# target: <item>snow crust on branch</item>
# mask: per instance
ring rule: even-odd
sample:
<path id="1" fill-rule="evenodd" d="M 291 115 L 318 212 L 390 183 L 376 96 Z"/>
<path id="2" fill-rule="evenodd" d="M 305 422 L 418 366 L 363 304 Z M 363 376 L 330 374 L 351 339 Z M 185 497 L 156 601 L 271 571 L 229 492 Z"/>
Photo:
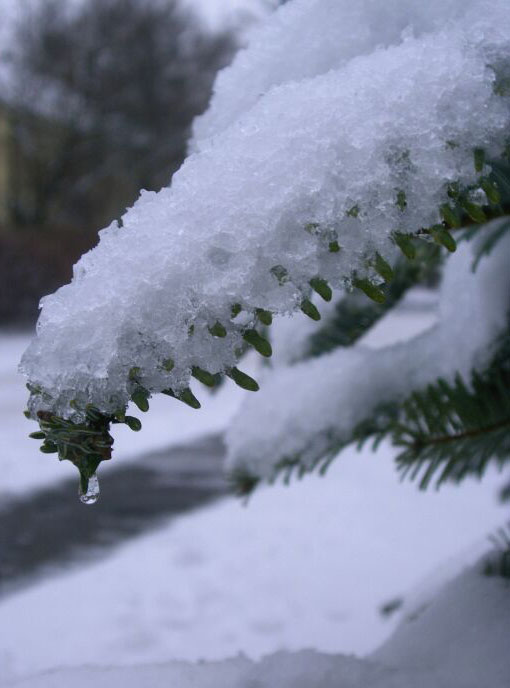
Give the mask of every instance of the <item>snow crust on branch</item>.
<path id="1" fill-rule="evenodd" d="M 272 478 L 276 466 L 284 460 L 296 460 L 299 467 L 310 468 L 332 448 L 349 441 L 356 425 L 370 417 L 379 403 L 402 401 L 414 390 L 433 382 L 439 377 L 452 382 L 457 372 L 468 379 L 473 368 L 482 368 L 493 354 L 492 345 L 508 328 L 508 314 L 510 306 L 510 238 L 498 244 L 498 250 L 484 260 L 472 275 L 473 245 L 462 244 L 446 265 L 440 294 L 438 323 L 426 332 L 408 341 L 377 350 L 369 349 L 361 344 L 347 348 L 339 348 L 329 354 L 291 366 L 282 366 L 266 376 L 259 394 L 245 399 L 226 436 L 228 450 L 227 467 L 230 472 L 236 471 L 265 479 Z"/>
<path id="2" fill-rule="evenodd" d="M 482 3 L 478 0 L 430 0 L 426 4 L 408 0 L 359 0 L 355 3 L 344 0 L 295 0 L 285 4 L 266 22 L 253 31 L 248 49 L 240 52 L 231 67 L 223 70 L 217 77 L 215 91 L 209 109 L 194 121 L 191 149 L 197 151 L 210 137 L 222 132 L 252 108 L 265 93 L 288 82 L 297 82 L 343 68 L 350 60 L 362 55 L 369 55 L 379 49 L 399 45 L 406 34 L 422 37 L 462 21 L 466 26 L 479 24 L 482 15 L 491 13 L 495 9 L 492 3 Z M 482 34 L 475 41 L 487 38 Z"/>
<path id="3" fill-rule="evenodd" d="M 296 1 L 273 16 L 265 30 L 220 79 L 210 117 L 224 108 L 231 117 L 206 126 L 206 117 L 198 127 L 201 143 L 174 176 L 171 186 L 158 193 L 144 192 L 123 217 L 122 228 L 115 223 L 101 232 L 99 245 L 76 264 L 72 282 L 43 300 L 36 337 L 23 358 L 22 369 L 39 392 L 31 398 L 30 412 L 48 409 L 64 417 L 80 418 L 79 408 L 89 402 L 108 414 L 126 406 L 134 387 L 128 372 L 135 366 L 141 371 L 136 382 L 152 392 L 187 388 L 193 365 L 215 374 L 235 366 L 244 329 L 254 326 L 256 308 L 278 313 L 292 313 L 310 293 L 309 280 L 318 275 L 340 289 L 356 274 L 377 279 L 366 260 L 377 252 L 391 261 L 395 251 L 390 235 L 396 230 L 414 230 L 440 221 L 439 206 L 446 201 L 448 182 L 472 183 L 477 177 L 472 160 L 472 148 L 483 148 L 489 156 L 499 154 L 510 123 L 509 100 L 494 93 L 495 70 L 502 72 L 510 51 L 510 9 L 506 0 L 453 0 L 420 10 L 407 0 L 382 4 L 365 0 L 355 12 L 347 1 L 335 3 L 334 22 L 329 18 L 330 0 Z M 284 34 L 288 67 L 268 80 L 278 54 L 276 46 Z M 261 74 L 267 72 L 254 91 L 251 85 L 241 87 L 239 74 Z M 261 66 L 261 39 L 266 36 L 269 55 L 265 68 Z M 226 330 L 224 337 L 213 337 L 209 329 L 219 322 Z M 239 107 L 232 104 L 240 87 L 248 93 Z M 242 305 L 241 316 L 231 319 L 232 304 Z M 315 55 L 310 73 L 305 68 L 307 55 Z M 330 252 L 331 241 L 338 241 L 340 252 Z M 337 40 L 332 25 L 342 27 Z M 406 204 L 398 203 L 399 194 L 405 194 Z"/>

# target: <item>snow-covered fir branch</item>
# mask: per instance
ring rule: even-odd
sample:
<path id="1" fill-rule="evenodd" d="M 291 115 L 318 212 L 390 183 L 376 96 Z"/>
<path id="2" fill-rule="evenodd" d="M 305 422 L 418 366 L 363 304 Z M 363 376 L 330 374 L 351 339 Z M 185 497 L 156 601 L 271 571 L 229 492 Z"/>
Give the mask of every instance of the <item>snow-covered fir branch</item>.
<path id="1" fill-rule="evenodd" d="M 510 237 L 506 236 L 494 253 L 480 263 L 476 275 L 472 273 L 473 245 L 465 243 L 448 259 L 440 292 L 437 324 L 411 340 L 375 350 L 361 344 L 346 348 L 339 348 L 316 359 L 278 368 L 267 373 L 260 394 L 245 400 L 227 433 L 228 467 L 236 481 L 270 479 L 286 470 L 310 471 L 324 458 L 355 439 L 353 431 L 383 403 L 400 403 L 414 390 L 422 388 L 440 378 L 451 382 L 457 374 L 468 378 L 473 368 L 484 369 L 494 352 L 495 341 L 508 330 L 508 314 L 510 306 L 510 275 L 508 271 L 510 256 Z"/>
<path id="2" fill-rule="evenodd" d="M 44 299 L 36 337 L 21 362 L 32 390 L 28 413 L 46 422 L 57 415 L 61 439 L 67 430 L 65 423 L 90 421 L 86 406 L 122 421 L 130 398 L 146 411 L 151 393 L 165 392 L 195 406 L 199 404 L 189 388 L 191 375 L 208 384 L 216 373 L 224 373 L 253 391 L 256 383 L 238 373 L 238 358 L 248 344 L 267 357 L 272 349 L 259 330 L 275 316 L 301 311 L 315 320 L 320 316 L 310 296 L 315 290 L 328 300 L 331 289 L 360 288 L 377 300 L 390 263 L 395 259 L 399 234 L 429 230 L 441 244 L 452 244 L 445 227 L 456 224 L 451 197 L 472 220 L 482 222 L 486 215 L 479 209 L 498 191 L 487 183 L 491 160 L 503 153 L 510 122 L 508 90 L 510 43 L 510 9 L 506 0 L 450 0 L 421 7 L 407 0 L 385 3 L 294 0 L 281 8 L 253 38 L 247 49 L 219 77 L 210 110 L 196 124 L 192 152 L 167 189 L 157 193 L 143 192 L 137 203 L 101 234 L 99 245 L 76 264 L 72 283 Z M 402 365 L 411 375 L 406 384 L 413 383 L 414 366 L 407 359 L 422 356 L 420 375 L 437 374 L 437 340 L 430 338 L 423 351 L 401 350 Z M 349 360 L 351 389 L 363 389 L 356 375 L 369 363 L 365 354 L 358 349 L 331 355 Z M 107 421 L 96 421 L 91 446 L 98 456 L 108 457 Z M 352 404 L 342 423 L 357 419 L 357 407 L 367 407 L 366 396 L 377 398 L 377 375 Z M 380 370 L 397 364 L 393 352 L 381 355 Z M 241 452 L 232 439 L 233 453 L 250 462 L 253 452 Z M 328 364 L 321 360 L 309 365 L 306 377 Z M 274 440 L 284 426 L 274 422 L 269 433 Z M 466 365 L 472 365 L 475 346 L 466 351 Z M 331 405 L 319 422 L 333 422 L 331 413 Z M 467 265 L 466 252 L 451 265 Z M 296 380 L 286 394 L 295 395 Z M 257 471 L 267 473 L 266 462 Z M 82 441 L 88 430 L 80 428 Z"/>

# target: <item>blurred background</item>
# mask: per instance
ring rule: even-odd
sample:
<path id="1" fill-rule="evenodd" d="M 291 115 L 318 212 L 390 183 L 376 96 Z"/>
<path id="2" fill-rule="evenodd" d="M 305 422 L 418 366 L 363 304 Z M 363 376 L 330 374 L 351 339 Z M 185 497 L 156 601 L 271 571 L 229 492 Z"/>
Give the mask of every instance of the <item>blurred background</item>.
<path id="1" fill-rule="evenodd" d="M 169 184 L 173 173 L 182 164 L 193 118 L 206 108 L 217 70 L 229 63 L 251 25 L 277 5 L 277 0 L 86 0 L 3 0 L 0 9 L 0 325 L 33 324 L 39 299 L 70 279 L 73 262 L 96 243 L 97 231 L 119 216 L 136 200 L 140 189 L 158 190 Z"/>
<path id="2" fill-rule="evenodd" d="M 501 507 L 495 499 L 501 479 L 491 473 L 484 482 L 419 496 L 413 484 L 400 485 L 392 464 L 393 450 L 384 444 L 377 454 L 346 449 L 324 479 L 314 475 L 290 488 L 280 485 L 258 491 L 248 505 L 229 495 L 222 471 L 224 432 L 244 396 L 239 387 L 226 383 L 213 396 L 201 391 L 201 413 L 166 398 L 154 398 L 140 434 L 115 426 L 115 459 L 101 467 L 102 497 L 90 509 L 78 502 L 76 468 L 38 451 L 38 445 L 27 437 L 36 427 L 22 416 L 28 394 L 16 367 L 33 331 L 40 298 L 69 280 L 78 257 L 96 244 L 98 231 L 123 214 L 142 188 L 156 190 L 168 185 L 183 160 L 193 118 L 207 107 L 217 71 L 229 63 L 246 42 L 249 31 L 283 1 L 276 0 L 0 0 L 0 684 L 52 667 L 227 657 L 242 652 L 255 658 L 281 648 L 368 653 L 389 635 L 399 619 L 403 596 L 450 555 L 461 553 L 501 523 Z M 415 295 L 372 331 L 367 345 L 382 346 L 427 328 L 435 319 L 435 292 Z M 248 356 L 242 368 L 250 372 L 254 364 Z"/>

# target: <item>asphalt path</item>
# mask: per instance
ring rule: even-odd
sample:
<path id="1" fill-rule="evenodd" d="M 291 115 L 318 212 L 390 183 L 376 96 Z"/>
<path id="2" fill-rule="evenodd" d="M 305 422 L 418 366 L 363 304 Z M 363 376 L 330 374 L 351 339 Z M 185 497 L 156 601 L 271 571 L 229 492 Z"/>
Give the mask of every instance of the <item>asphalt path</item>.
<path id="1" fill-rule="evenodd" d="M 5 501 L 0 511 L 0 595 L 5 595 L 36 580 L 41 576 L 61 571 L 73 564 L 106 556 L 117 545 L 154 528 L 165 520 L 204 505 L 228 492 L 222 469 L 225 448 L 220 435 L 212 435 L 189 444 L 147 454 L 128 464 L 100 473 L 101 496 L 95 505 L 83 505 L 77 497 L 77 480 L 64 480 L 53 486 Z"/>

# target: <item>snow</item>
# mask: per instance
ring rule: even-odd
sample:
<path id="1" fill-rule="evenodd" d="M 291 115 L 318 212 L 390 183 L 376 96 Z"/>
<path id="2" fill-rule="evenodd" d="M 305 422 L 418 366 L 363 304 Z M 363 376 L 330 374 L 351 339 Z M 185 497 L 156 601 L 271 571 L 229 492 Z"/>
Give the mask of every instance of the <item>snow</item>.
<path id="1" fill-rule="evenodd" d="M 10 685 L 28 688 L 63 688 L 71 685 L 75 688 L 106 688 L 113 684 L 133 688 L 149 685 L 155 688 L 171 685 L 188 688 L 311 688 L 410 688 L 479 688 L 483 686 L 507 688 L 510 665 L 510 656 L 507 651 L 509 599 L 509 581 L 483 579 L 475 568 L 464 573 L 453 583 L 449 584 L 425 609 L 417 610 L 381 650 L 365 660 L 339 655 L 331 656 L 308 650 L 295 653 L 279 652 L 254 665 L 243 657 L 215 663 L 188 665 L 176 662 L 125 669 L 95 668 L 54 672 Z"/>
<path id="2" fill-rule="evenodd" d="M 353 347 L 337 349 L 316 359 L 267 371 L 260 393 L 246 399 L 230 425 L 227 434 L 228 468 L 262 478 L 271 478 L 276 465 L 283 460 L 296 457 L 300 466 L 311 467 L 332 448 L 350 440 L 353 428 L 371 415 L 379 403 L 404 399 L 411 389 L 419 389 L 441 377 L 451 381 L 458 372 L 468 381 L 473 366 L 483 368 L 492 352 L 491 346 L 508 328 L 507 316 L 509 304 L 510 282 L 508 263 L 510 256 L 510 242 L 507 238 L 493 254 L 480 264 L 476 273 L 472 272 L 473 246 L 465 242 L 447 261 L 440 293 L 437 325 L 407 341 L 372 350 L 364 341 Z"/>
<path id="3" fill-rule="evenodd" d="M 290 485 L 259 489 L 246 505 L 231 498 L 164 524 L 159 530 L 117 549 L 104 561 L 57 573 L 0 600 L 0 685 L 39 688 L 124 685 L 128 688 L 165 685 L 199 688 L 259 687 L 336 687 L 340 676 L 351 688 L 469 688 L 482 685 L 506 688 L 508 653 L 500 646 L 508 616 L 508 591 L 500 581 L 468 575 L 456 594 L 457 584 L 450 592 L 459 611 L 451 612 L 448 600 L 430 608 L 433 618 L 422 612 L 445 582 L 454 578 L 464 566 L 472 564 L 488 546 L 487 536 L 506 518 L 506 509 L 494 498 L 506 478 L 491 468 L 480 483 L 470 478 L 460 487 L 446 485 L 438 492 L 420 493 L 413 484 L 399 482 L 392 463 L 394 450 L 383 443 L 376 454 L 347 448 L 333 463 L 326 478 L 313 475 Z M 374 350 L 412 336 L 434 324 L 433 294 L 411 293 L 409 301 L 383 319 L 364 342 Z M 10 352 L 11 362 L 4 370 L 2 390 L 7 411 L 5 431 L 16 413 L 14 358 L 26 338 L 14 335 L 0 339 L 2 354 Z M 60 472 L 65 465 L 40 455 L 34 443 L 29 445 L 40 465 L 28 464 L 27 481 L 50 465 Z M 378 613 L 383 603 L 402 597 L 405 605 L 389 619 Z M 409 646 L 421 645 L 437 654 L 406 657 L 405 637 Z M 162 427 L 156 433 L 158 441 L 164 441 L 168 416 L 168 404 L 164 416 L 154 413 Z M 141 444 L 153 442 L 153 428 L 148 432 L 128 435 Z M 397 631 L 394 660 L 390 638 L 400 621 L 406 630 Z M 472 681 L 461 673 L 463 664 L 472 674 Z M 199 421 L 203 413 L 184 408 Z M 477 650 L 469 638 L 483 638 Z M 214 414 L 221 419 L 221 400 Z M 178 422 L 170 432 L 179 432 Z M 20 467 L 19 490 L 23 479 Z"/>
<path id="4" fill-rule="evenodd" d="M 51 409 L 65 417 L 82 418 L 69 405 L 72 399 L 82 409 L 88 401 L 108 413 L 124 407 L 134 388 L 128 372 L 135 366 L 141 369 L 139 383 L 155 393 L 169 387 L 178 392 L 187 386 L 192 365 L 217 373 L 235 365 L 243 331 L 254 324 L 257 307 L 281 314 L 296 310 L 310 291 L 309 280 L 318 274 L 340 289 L 354 274 L 374 276 L 366 261 L 377 250 L 390 260 L 396 250 L 389 236 L 396 228 L 429 226 L 439 220 L 438 208 L 446 199 L 447 181 L 475 181 L 472 147 L 484 147 L 490 156 L 499 152 L 510 122 L 508 100 L 493 93 L 494 72 L 487 64 L 498 65 L 508 48 L 510 9 L 503 0 L 446 3 L 435 22 L 445 27 L 426 32 L 434 23 L 427 19 L 420 30 L 420 13 L 408 18 L 407 1 L 395 1 L 387 9 L 386 24 L 414 25 L 387 46 L 374 47 L 365 41 L 366 25 L 362 23 L 354 36 L 350 59 L 332 61 L 330 41 L 322 44 L 322 28 L 329 15 L 309 24 L 310 41 L 320 57 L 321 73 L 268 86 L 256 103 L 219 134 L 200 139 L 200 152 L 190 156 L 173 179 L 172 186 L 157 193 L 144 193 L 124 217 L 122 229 L 115 223 L 101 233 L 101 243 L 75 266 L 73 282 L 44 300 L 37 336 L 24 357 L 23 367 L 31 382 L 43 390 L 32 399 L 30 410 Z M 284 25 L 289 42 L 295 40 L 293 54 L 300 55 L 302 47 L 291 21 Z M 281 286 L 270 269 L 283 264 L 289 280 Z M 231 319 L 231 304 L 240 303 L 245 311 L 242 321 Z M 218 320 L 228 332 L 224 338 L 212 336 L 209 330 Z M 396 202 L 396 188 L 406 192 L 407 208 L 401 211 Z M 283 23 L 285 7 L 268 20 L 268 26 Z M 259 48 L 245 51 L 240 59 L 258 61 Z M 328 249 L 332 237 L 337 236 L 343 250 L 332 254 Z M 357 203 L 361 210 L 357 218 L 345 215 Z M 162 363 L 170 358 L 176 364 L 170 373 Z M 343 12 L 351 5 L 341 2 Z"/>
<path id="5" fill-rule="evenodd" d="M 39 451 L 36 443 L 27 437 L 32 428 L 21 412 L 25 406 L 27 391 L 22 377 L 17 371 L 18 359 L 30 340 L 29 335 L 10 332 L 2 332 L 0 338 L 0 470 L 1 474 L 0 495 L 4 500 L 8 493 L 28 491 L 39 485 L 51 484 L 57 479 L 66 475 L 66 468 L 75 478 L 77 470 L 69 464 L 48 460 Z"/>
<path id="6" fill-rule="evenodd" d="M 508 102 L 493 93 L 491 69 L 509 49 L 510 9 L 504 0 L 435 0 L 422 8 L 411 2 L 295 0 L 274 15 L 218 81 L 213 106 L 195 128 L 195 149 L 168 190 L 143 195 L 118 226 L 103 231 L 100 244 L 77 264 L 73 282 L 45 300 L 37 335 L 24 358 L 25 371 L 46 393 L 32 398 L 32 411 L 47 407 L 69 416 L 71 398 L 110 411 L 126 404 L 132 389 L 128 371 L 135 365 L 141 369 L 141 382 L 152 391 L 186 386 L 192 364 L 216 372 L 234 364 L 243 328 L 254 324 L 254 309 L 263 307 L 283 316 L 297 309 L 312 276 L 320 274 L 340 291 L 355 270 L 373 277 L 365 261 L 376 249 L 390 259 L 395 251 L 389 235 L 396 228 L 415 228 L 435 222 L 448 180 L 474 181 L 472 148 L 479 145 L 496 154 L 510 119 Z M 159 530 L 112 551 L 108 559 L 52 576 L 0 600 L 0 685 L 33 688 L 170 685 L 186 688 L 405 688 L 506 688 L 510 672 L 508 581 L 480 576 L 480 563 L 468 571 L 486 548 L 486 535 L 500 525 L 505 513 L 495 497 L 505 477 L 489 467 L 482 482 L 466 478 L 461 489 L 447 484 L 438 492 L 419 493 L 412 483 L 399 484 L 393 465 L 394 450 L 383 443 L 376 454 L 347 447 L 331 466 L 326 480 L 314 474 L 301 482 L 260 489 L 246 507 L 232 497 L 164 524 Z M 244 404 L 229 433 L 230 467 L 243 467 L 263 477 L 271 476 L 275 454 L 302 453 L 306 463 L 326 449 L 319 440 L 334 428 L 339 440 L 386 393 L 396 396 L 441 374 L 466 373 L 488 360 L 490 345 L 508 324 L 508 239 L 471 274 L 471 248 L 465 245 L 448 261 L 436 322 L 412 340 L 395 345 L 394 319 L 387 317 L 361 345 L 289 367 L 284 356 L 264 379 L 262 391 Z M 121 429 L 116 441 L 124 456 L 227 426 L 241 395 L 231 384 L 207 401 L 201 414 L 166 400 L 152 399 L 148 433 L 134 436 Z M 54 476 L 59 465 L 20 439 L 21 422 L 12 420 L 13 403 L 20 404 L 21 386 L 11 363 L 24 338 L 0 338 L 3 416 L 8 424 L 4 458 L 7 491 L 26 491 Z M 399 597 L 407 603 L 388 620 L 379 613 L 381 606 Z M 281 287 L 268 272 L 283 261 L 290 278 Z M 218 320 L 226 326 L 228 336 L 214 339 L 207 329 Z M 405 190 L 408 205 L 402 212 L 395 203 L 396 189 Z M 233 302 L 243 306 L 241 325 L 229 316 Z M 337 235 L 343 250 L 332 256 L 326 246 Z M 362 208 L 358 218 L 345 216 L 354 203 Z M 172 357 L 176 368 L 164 372 L 161 362 Z"/>
<path id="7" fill-rule="evenodd" d="M 426 686 L 462 686 L 468 688 L 482 686 L 505 686 L 508 682 L 510 659 L 508 651 L 508 622 L 510 607 L 509 580 L 487 579 L 480 575 L 480 567 L 475 567 L 450 583 L 422 608 L 413 610 L 389 641 L 371 657 L 376 660 L 393 665 L 421 677 L 421 683 Z"/>
<path id="8" fill-rule="evenodd" d="M 18 360 L 31 339 L 31 334 L 0 331 L 0 470 L 1 475 L 0 496 L 3 500 L 15 495 L 25 494 L 34 489 L 52 485 L 58 480 L 68 477 L 78 480 L 76 468 L 68 461 L 59 462 L 55 455 L 41 454 L 37 442 L 27 437 L 33 428 L 21 412 L 25 405 L 27 392 L 23 376 L 17 372 Z M 114 469 L 119 462 L 136 460 L 146 453 L 182 444 L 224 430 L 238 408 L 243 395 L 241 390 L 233 385 L 224 385 L 216 394 L 202 394 L 203 406 L 199 413 L 183 404 L 173 404 L 169 398 L 156 397 L 151 404 L 151 413 L 144 418 L 144 433 L 133 433 L 124 425 L 115 426 L 112 430 L 116 451 L 115 462 L 103 462 L 101 473 Z M 246 368 L 249 372 L 254 366 L 253 360 L 248 360 Z M 136 415 L 137 408 L 129 410 Z"/>
<path id="9" fill-rule="evenodd" d="M 389 600 L 410 595 L 426 576 L 434 582 L 436 568 L 452 562 L 441 574 L 442 580 L 452 578 L 462 566 L 473 562 L 487 546 L 486 536 L 504 520 L 506 510 L 494 499 L 504 477 L 490 469 L 482 482 L 466 479 L 461 489 L 447 485 L 438 492 L 420 493 L 412 483 L 400 484 L 392 463 L 393 450 L 384 444 L 376 454 L 346 449 L 333 464 L 326 479 L 315 475 L 287 487 L 280 485 L 259 490 L 246 506 L 233 497 L 167 523 L 160 529 L 114 551 L 109 559 L 47 578 L 31 588 L 11 594 L 0 602 L 0 684 L 52 669 L 70 667 L 143 665 L 175 660 L 217 660 L 243 653 L 254 660 L 281 649 L 296 651 L 311 647 L 323 652 L 367 656 L 389 637 L 402 614 L 386 619 L 377 610 Z"/>
<path id="10" fill-rule="evenodd" d="M 280 8 L 272 17 L 270 22 L 265 22 L 253 31 L 248 50 L 240 52 L 233 64 L 218 75 L 214 96 L 207 112 L 195 121 L 193 147 L 200 147 L 201 141 L 222 132 L 252 108 L 264 94 L 289 82 L 297 82 L 324 74 L 330 70 L 339 70 L 355 57 L 376 52 L 380 48 L 400 44 L 407 31 L 419 38 L 440 29 L 444 24 L 474 17 L 479 21 L 484 6 L 476 0 L 430 0 L 426 4 L 399 0 L 382 3 L 377 0 L 363 0 L 353 3 L 346 0 L 295 0 Z M 494 5 L 485 4 L 491 11 Z"/>
<path id="11" fill-rule="evenodd" d="M 388 637 L 396 623 L 387 624 L 366 613 L 382 591 L 395 593 L 388 582 L 406 584 L 424 563 L 431 565 L 454 544 L 447 532 L 455 519 L 469 514 L 468 500 L 464 500 L 464 515 L 457 511 L 452 494 L 463 494 L 452 492 L 442 505 L 434 497 L 420 516 L 412 508 L 390 523 L 382 510 L 369 526 L 362 516 L 354 550 L 335 518 L 322 518 L 312 540 L 298 530 L 302 522 L 282 532 L 280 517 L 278 542 L 271 542 L 268 528 L 262 527 L 266 550 L 259 551 L 257 540 L 229 539 L 240 526 L 232 527 L 233 504 L 225 503 L 181 521 L 172 532 L 169 528 L 123 550 L 110 562 L 41 586 L 4 602 L 0 612 L 9 619 L 9 632 L 3 635 L 2 686 L 44 687 L 122 685 L 129 687 L 166 685 L 224 688 L 228 686 L 320 686 L 334 688 L 342 678 L 342 686 L 392 688 L 411 685 L 417 688 L 477 688 L 482 685 L 505 688 L 508 676 L 508 581 L 482 577 L 479 565 L 447 585 L 439 594 L 406 605 L 397 631 L 374 653 L 370 644 Z M 183 575 L 176 574 L 175 536 L 203 533 L 211 516 L 216 526 L 219 518 L 226 538 L 205 542 L 193 540 L 193 546 L 228 565 L 209 579 L 210 567 L 190 553 L 190 539 L 181 542 L 187 549 Z M 225 650 L 228 624 L 232 648 L 236 616 L 241 616 L 252 631 L 237 625 L 252 648 L 256 616 L 263 617 L 265 628 L 259 622 L 259 648 L 248 653 L 259 660 L 255 665 L 245 657 L 211 664 L 196 663 L 197 658 L 218 659 L 237 652 Z M 282 652 L 259 659 L 261 646 L 274 651 L 279 632 L 272 618 L 283 612 L 287 615 L 288 650 L 313 644 L 336 655 L 326 655 L 313 651 Z M 421 542 L 391 563 L 385 547 L 399 545 L 405 528 L 394 524 L 405 522 L 411 511 L 405 540 Z M 195 587 L 199 580 L 202 584 L 198 601 L 202 613 L 193 615 L 184 588 Z M 291 558 L 287 571 L 278 571 L 284 556 L 278 556 L 283 542 L 286 555 L 298 544 L 299 568 Z M 229 574 L 225 586 L 231 606 L 221 609 L 222 598 L 218 594 L 219 573 Z M 302 630 L 310 623 L 308 643 L 290 638 L 297 619 Z M 262 495 L 261 509 L 273 503 L 282 506 L 282 494 L 268 491 Z M 266 560 L 277 577 L 256 579 Z M 356 555 L 360 558 L 356 580 L 345 574 Z M 296 579 L 305 579 L 306 588 L 292 601 Z M 365 650 L 366 660 L 349 656 L 352 646 Z M 249 578 L 242 590 L 237 586 L 236 572 L 241 571 Z M 302 516 L 301 493 L 298 510 L 291 508 L 286 521 Z M 359 550 L 359 535 L 376 537 Z M 472 536 L 476 528 L 474 514 L 466 525 Z M 381 515 L 392 534 L 375 524 Z M 182 663 L 168 657 L 183 656 L 196 662 Z M 321 501 L 317 498 L 310 502 L 310 516 Z M 323 615 L 322 623 L 306 614 L 313 608 L 317 617 Z M 326 493 L 324 512 L 333 504 Z M 189 638 L 187 628 L 195 623 L 195 633 Z M 123 592 L 119 593 L 119 574 L 123 577 Z M 140 579 L 134 589 L 134 567 Z M 328 548 L 324 529 L 333 540 Z M 429 543 L 439 541 L 441 553 Z M 317 599 L 321 583 L 328 586 Z M 354 516 L 366 514 L 366 504 Z M 208 607 L 215 606 L 213 623 Z M 186 573 L 192 584 L 183 585 Z M 188 642 L 187 653 L 178 647 Z M 350 510 L 347 523 L 355 521 Z M 335 553 L 337 566 L 330 568 Z M 357 625 L 350 617 L 359 614 Z M 223 560 L 229 548 L 229 561 Z"/>

